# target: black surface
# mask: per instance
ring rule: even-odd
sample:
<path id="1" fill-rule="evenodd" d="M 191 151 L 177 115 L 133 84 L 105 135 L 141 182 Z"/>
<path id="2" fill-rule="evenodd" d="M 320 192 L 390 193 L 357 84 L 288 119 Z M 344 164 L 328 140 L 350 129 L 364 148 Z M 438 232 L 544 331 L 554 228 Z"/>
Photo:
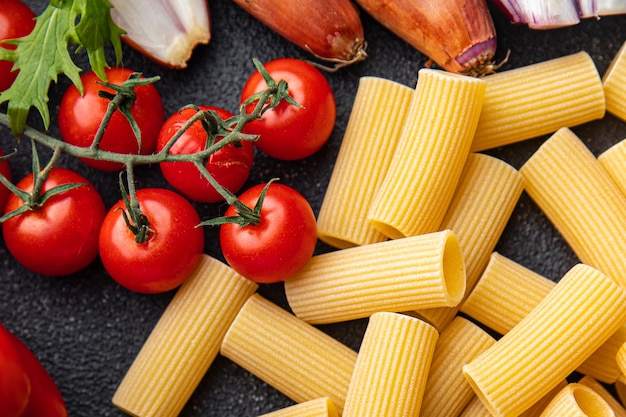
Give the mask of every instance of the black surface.
<path id="1" fill-rule="evenodd" d="M 0 243 L 0 321 L 32 349 L 56 381 L 64 397 L 71 416 L 125 416 L 110 403 L 115 389 L 171 298 L 174 292 L 150 296 L 133 293 L 122 288 L 109 278 L 97 260 L 83 273 L 61 278 L 37 277 L 15 262 Z M 196 50 L 186 70 L 178 71 L 160 67 L 126 46 L 123 64 L 147 75 L 160 75 L 162 79 L 157 86 L 163 96 L 168 114 L 185 104 L 213 104 L 235 111 L 242 85 L 253 69 L 251 58 L 255 56 L 263 61 L 284 56 L 310 58 L 306 53 L 273 33 L 230 1 L 211 1 L 212 37 L 211 43 Z M 304 194 L 318 213 L 347 121 L 359 78 L 367 75 L 382 76 L 410 86 L 415 86 L 417 69 L 428 60 L 362 12 L 362 19 L 369 45 L 367 61 L 327 76 L 335 92 L 338 109 L 336 127 L 328 144 L 317 154 L 300 162 L 279 162 L 257 153 L 249 185 L 277 176 Z M 602 75 L 626 38 L 626 16 L 588 19 L 573 27 L 547 31 L 532 31 L 525 27 L 510 25 L 501 13 L 490 3 L 499 39 L 497 59 L 502 59 L 509 49 L 512 55 L 502 70 L 521 66 L 581 51 L 589 52 Z M 290 400 L 225 358 L 218 356 L 182 413 L 182 417 L 207 416 L 255 416 L 292 404 Z M 551 279 L 558 280 L 577 260 L 560 235 L 524 193 L 497 247 L 501 253 Z M 596 155 L 626 136 L 626 124 L 607 114 L 605 119 L 573 129 Z M 96 172 L 66 157 L 61 164 L 74 168 L 95 182 L 109 206 L 117 200 L 116 175 Z M 489 151 L 518 168 L 543 141 L 544 137 Z M 351 322 L 320 327 L 325 331 L 357 350 L 366 324 L 363 319 Z M 51 90 L 52 135 L 58 136 L 56 117 L 59 98 L 70 82 L 62 76 Z M 164 185 L 157 167 L 138 171 L 139 186 Z M 282 284 L 261 286 L 260 293 L 286 308 Z M 19 162 L 12 165 L 14 178 L 19 180 L 30 169 L 29 154 L 25 149 Z M 206 253 L 221 258 L 215 229 L 206 229 Z M 196 205 L 203 219 L 215 216 L 223 207 L 215 205 Z M 8 128 L 0 127 L 0 145 L 5 149 L 14 146 Z M 27 1 L 38 14 L 46 7 L 44 1 Z M 40 127 L 38 116 L 33 113 L 29 123 Z M 75 58 L 85 66 L 85 57 L 79 54 Z M 320 243 L 318 253 L 330 249 Z M 385 137 L 381 136 L 379 146 L 385 146 Z"/>

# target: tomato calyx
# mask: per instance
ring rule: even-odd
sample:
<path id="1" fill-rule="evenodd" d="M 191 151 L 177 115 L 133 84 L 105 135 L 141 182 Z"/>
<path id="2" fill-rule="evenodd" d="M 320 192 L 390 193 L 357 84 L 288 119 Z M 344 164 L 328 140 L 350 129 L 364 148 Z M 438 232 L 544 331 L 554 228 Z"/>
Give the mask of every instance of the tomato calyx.
<path id="1" fill-rule="evenodd" d="M 132 178 L 132 169 L 128 169 L 127 172 L 130 177 L 128 181 L 130 191 L 125 189 L 123 177 L 124 171 L 120 172 L 119 183 L 125 210 L 121 208 L 124 221 L 129 230 L 134 234 L 136 243 L 141 244 L 147 242 L 150 236 L 154 231 L 150 226 L 150 222 L 147 216 L 142 211 L 136 195 Z"/>
<path id="2" fill-rule="evenodd" d="M 274 89 L 275 93 L 269 97 L 266 101 L 262 99 L 267 96 L 263 91 L 252 95 L 245 100 L 240 107 L 245 107 L 257 101 L 257 109 L 260 103 L 260 105 L 264 106 L 259 113 L 259 119 L 267 111 L 271 109 L 276 109 L 281 102 L 285 101 L 290 104 L 297 107 L 301 107 L 303 106 L 292 98 L 288 90 L 288 85 L 286 81 L 281 79 L 277 83 L 257 58 L 253 58 L 254 65 L 265 81 L 269 89 Z"/>

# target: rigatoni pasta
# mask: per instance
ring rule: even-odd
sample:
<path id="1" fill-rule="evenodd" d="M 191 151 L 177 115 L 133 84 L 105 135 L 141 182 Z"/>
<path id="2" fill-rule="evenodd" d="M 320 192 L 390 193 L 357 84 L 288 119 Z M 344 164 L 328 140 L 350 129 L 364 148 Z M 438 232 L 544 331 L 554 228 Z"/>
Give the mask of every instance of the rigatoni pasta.
<path id="1" fill-rule="evenodd" d="M 361 346 L 347 394 L 343 417 L 393 417 L 397 416 L 418 417 L 430 367 L 438 336 L 436 329 L 422 320 L 401 314 L 383 312 L 371 315 Z"/>
<path id="2" fill-rule="evenodd" d="M 337 409 L 332 401 L 327 396 L 297 404 L 272 412 L 264 414 L 257 417 L 339 417 Z"/>
<path id="3" fill-rule="evenodd" d="M 284 283 L 285 291 L 290 308 L 298 318 L 313 324 L 331 323 L 367 317 L 378 311 L 399 312 L 431 307 L 454 306 L 461 302 L 465 289 L 465 274 L 464 263 L 457 238 L 450 230 L 432 233 L 344 249 L 314 256 L 301 271 Z"/>
<path id="4" fill-rule="evenodd" d="M 603 85 L 594 62 L 586 52 L 580 52 L 570 55 L 482 77 L 488 85 L 471 150 L 475 152 L 502 146 L 552 133 L 563 127 L 571 127 L 602 118 L 606 111 Z"/>
<path id="5" fill-rule="evenodd" d="M 487 155 L 472 153 L 468 157 L 458 185 L 441 226 L 442 230 L 448 229 L 453 231 L 458 238 L 466 268 L 466 297 L 478 280 L 488 262 L 489 258 L 507 223 L 524 188 L 524 182 L 520 173 L 510 165 L 499 159 Z M 442 331 L 454 318 L 461 303 L 454 307 L 431 308 L 417 311 L 418 315 Z"/>
<path id="6" fill-rule="evenodd" d="M 586 264 L 577 264 L 564 275 L 550 293 L 519 323 L 491 347 L 463 367 L 464 374 L 480 399 L 495 416 L 517 416 L 545 395 L 572 372 L 626 321 L 626 292 L 606 275 Z"/>
<path id="7" fill-rule="evenodd" d="M 626 417 L 626 410 L 620 402 L 599 382 L 593 378 L 589 376 L 584 376 L 577 382 L 592 389 L 601 396 L 612 409 L 616 417 Z"/>
<path id="8" fill-rule="evenodd" d="M 555 396 L 542 413 L 540 417 L 561 417 L 565 416 L 572 417 L 614 417 L 615 415 L 607 402 L 596 392 L 587 386 L 576 383 L 570 383 Z"/>
<path id="9" fill-rule="evenodd" d="M 604 74 L 602 79 L 606 103 L 606 110 L 623 121 L 626 121 L 626 41 L 613 59 L 608 69 Z"/>
<path id="10" fill-rule="evenodd" d="M 626 196 L 622 193 L 591 152 L 579 138 L 569 128 L 562 128 L 550 137 L 528 160 L 520 170 L 526 181 L 526 191 L 559 231 L 581 261 L 596 268 L 615 279 L 622 287 L 626 289 L 626 269 L 623 264 L 626 252 Z"/>
<path id="11" fill-rule="evenodd" d="M 322 397 L 329 397 L 341 414 L 357 356 L 356 352 L 320 330 L 306 323 L 258 294 L 253 294 L 241 309 L 225 336 L 220 351 L 222 355 L 228 358 L 278 390 L 297 403 L 305 402 Z"/>
<path id="12" fill-rule="evenodd" d="M 336 248 L 344 248 L 387 240 L 386 236 L 373 227 L 367 218 L 368 211 L 375 194 L 384 178 L 396 148 L 413 93 L 413 88 L 380 77 L 362 77 L 359 82 L 349 119 L 317 219 L 317 227 L 319 239 Z M 381 135 L 384 135 L 384 143 L 381 143 Z"/>
<path id="13" fill-rule="evenodd" d="M 376 229 L 391 238 L 399 238 L 438 231 L 467 158 L 485 94 L 485 82 L 477 78 L 424 68 L 419 71 L 417 84 L 399 142 L 386 175 L 371 205 L 368 217 Z"/>
<path id="14" fill-rule="evenodd" d="M 419 416 L 426 417 L 442 416 L 440 417 L 458 416 L 461 412 L 475 396 L 474 392 L 463 376 L 462 367 L 478 355 L 495 343 L 495 339 L 475 324 L 464 318 L 457 316 L 445 329 L 439 336 L 435 349 Z"/>
<path id="15" fill-rule="evenodd" d="M 136 417 L 174 417 L 178 415 L 217 355 L 224 335 L 243 304 L 257 289 L 258 285 L 242 277 L 227 265 L 205 254 L 195 271 L 178 290 L 151 333 L 118 387 L 112 401 L 118 408 Z"/>
<path id="16" fill-rule="evenodd" d="M 521 321 L 538 304 L 544 299 L 555 286 L 554 282 L 507 258 L 494 251 L 486 269 L 474 289 L 465 300 L 461 306 L 460 311 L 485 326 L 501 334 L 505 334 Z M 595 378 L 605 383 L 613 383 L 619 378 L 620 372 L 615 359 L 616 354 L 620 347 L 626 340 L 626 324 L 624 324 L 615 332 L 577 368 L 578 372 Z"/>
<path id="17" fill-rule="evenodd" d="M 626 139 L 624 139 L 607 149 L 597 157 L 598 161 L 614 181 L 617 185 L 624 195 L 626 195 L 626 170 L 624 170 L 624 166 L 626 166 Z"/>

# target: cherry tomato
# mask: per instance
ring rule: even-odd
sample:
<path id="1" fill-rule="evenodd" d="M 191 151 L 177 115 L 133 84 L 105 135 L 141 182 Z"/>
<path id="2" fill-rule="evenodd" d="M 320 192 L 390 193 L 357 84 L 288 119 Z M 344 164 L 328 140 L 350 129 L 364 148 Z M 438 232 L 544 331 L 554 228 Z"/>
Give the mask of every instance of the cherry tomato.
<path id="1" fill-rule="evenodd" d="M 0 211 L 4 210 L 4 208 L 11 192 L 6 186 L 0 184 Z M 0 174 L 2 175 L 10 181 L 12 181 L 12 174 L 10 165 L 8 161 L 6 160 L 0 162 Z M 4 156 L 4 152 L 0 151 L 0 156 Z"/>
<path id="2" fill-rule="evenodd" d="M 220 242 L 223 254 L 230 266 L 244 277 L 259 283 L 273 283 L 283 281 L 298 272 L 309 260 L 313 254 L 317 240 L 316 220 L 312 209 L 307 200 L 293 188 L 282 184 L 272 183 L 269 187 L 263 201 L 258 225 L 241 226 L 237 224 L 227 223 L 220 226 Z M 259 184 L 247 190 L 239 196 L 239 200 L 249 207 L 253 208 L 266 184 Z M 236 215 L 234 206 L 229 206 L 224 215 L 231 216 Z"/>
<path id="3" fill-rule="evenodd" d="M 257 134 L 261 137 L 255 143 L 260 150 L 271 157 L 282 160 L 296 160 L 305 158 L 318 151 L 328 140 L 333 130 L 336 118 L 336 106 L 333 92 L 329 83 L 325 77 L 317 68 L 302 60 L 291 58 L 280 58 L 263 65 L 275 81 L 283 80 L 287 81 L 289 94 L 301 107 L 297 107 L 284 101 L 275 109 L 265 112 L 260 120 L 256 120 L 246 125 L 245 129 L 247 133 Z M 241 96 L 241 103 L 254 94 L 267 89 L 267 83 L 257 70 L 246 80 Z M 249 105 L 246 110 L 250 113 L 255 105 Z"/>
<path id="4" fill-rule="evenodd" d="M 0 41 L 10 39 L 16 39 L 28 35 L 33 29 L 35 25 L 35 14 L 24 2 L 17 0 L 2 0 L 0 3 Z M 0 92 L 9 88 L 16 79 L 18 71 L 12 71 L 13 63 L 9 61 L 0 61 Z M 1 47 L 9 49 L 15 49 L 15 46 L 3 44 Z"/>
<path id="5" fill-rule="evenodd" d="M 31 350 L 16 336 L 5 329 L 7 338 L 12 344 L 19 355 L 21 364 L 29 377 L 31 386 L 29 399 L 27 405 L 22 414 L 18 414 L 19 417 L 68 417 L 68 412 L 60 390 L 51 376 Z"/>
<path id="6" fill-rule="evenodd" d="M 20 353 L 13 342 L 13 336 L 5 327 L 0 324 L 0 414 L 4 417 L 21 417 L 26 409 L 28 405 L 31 393 L 31 380 L 27 370 L 21 358 Z"/>
<path id="7" fill-rule="evenodd" d="M 52 169 L 42 188 L 42 193 L 56 186 L 71 183 L 79 183 L 84 185 L 50 197 L 41 208 L 31 210 L 8 219 L 2 223 L 2 231 L 6 245 L 11 254 L 25 267 L 41 275 L 58 276 L 74 273 L 82 269 L 92 262 L 98 256 L 98 233 L 106 212 L 104 203 L 99 193 L 89 181 L 76 172 L 58 167 Z M 5 207 L 5 214 L 13 211 L 24 205 L 23 201 L 12 193 Z M 33 177 L 32 172 L 16 185 L 20 189 L 29 192 L 33 189 Z"/>
<path id="8" fill-rule="evenodd" d="M 200 222 L 199 215 L 191 203 L 179 194 L 170 190 L 159 188 L 145 188 L 137 191 L 136 196 L 142 212 L 147 218 L 151 230 L 146 241 L 142 243 L 135 242 L 135 235 L 127 226 L 123 217 L 124 202 L 121 200 L 110 209 L 102 225 L 99 238 L 100 256 L 105 268 L 114 280 L 129 290 L 142 293 L 159 293 L 171 290 L 179 286 L 191 273 L 200 261 L 204 248 L 204 230 L 197 226 Z"/>
<path id="9" fill-rule="evenodd" d="M 254 145 L 248 141 L 242 141 L 240 146 L 229 144 L 208 157 L 206 168 L 219 184 L 233 193 L 237 193 L 248 179 L 254 160 Z M 165 162 L 160 164 L 161 171 L 169 184 L 188 198 L 194 201 L 212 203 L 223 201 L 223 197 L 214 188 L 199 172 L 193 163 L 181 162 Z M 177 140 L 170 150 L 171 154 L 187 154 L 199 152 L 206 148 L 207 135 L 199 120 L 188 128 Z M 160 132 L 157 144 L 157 151 L 161 151 L 172 137 L 192 117 L 196 110 L 192 109 L 185 109 L 175 113 L 166 120 Z M 200 110 L 214 110 L 224 121 L 234 115 L 225 109 L 209 106 L 200 106 Z"/>
<path id="10" fill-rule="evenodd" d="M 131 108 L 131 112 L 141 131 L 141 149 L 138 148 L 138 143 L 128 121 L 122 113 L 118 111 L 112 116 L 100 143 L 100 149 L 124 154 L 149 154 L 154 152 L 159 131 L 164 121 L 164 109 L 161 97 L 154 84 L 135 87 L 136 99 Z M 93 141 L 108 107 L 109 100 L 99 96 L 98 92 L 102 90 L 113 93 L 111 89 L 97 83 L 101 81 L 92 70 L 84 74 L 81 78 L 84 88 L 83 97 L 73 84 L 65 92 L 60 103 L 58 120 L 61 137 L 65 142 L 82 147 L 89 147 Z M 129 78 L 133 71 L 126 68 L 113 67 L 106 70 L 107 79 L 110 84 L 120 85 Z M 85 158 L 81 160 L 86 164 L 97 169 L 108 171 L 115 171 L 123 168 L 123 164 Z"/>

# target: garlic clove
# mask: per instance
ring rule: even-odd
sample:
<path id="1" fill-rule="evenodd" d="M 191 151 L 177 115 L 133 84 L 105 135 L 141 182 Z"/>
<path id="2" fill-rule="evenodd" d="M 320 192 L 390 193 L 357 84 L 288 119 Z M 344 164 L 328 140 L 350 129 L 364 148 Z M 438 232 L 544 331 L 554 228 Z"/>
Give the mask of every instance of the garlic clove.
<path id="1" fill-rule="evenodd" d="M 113 6 L 111 10 L 111 16 L 114 22 L 127 32 L 122 36 L 126 43 L 135 49 L 163 65 L 173 68 L 185 68 L 196 46 L 200 44 L 208 44 L 211 37 L 210 14 L 207 0 L 110 0 Z"/>

